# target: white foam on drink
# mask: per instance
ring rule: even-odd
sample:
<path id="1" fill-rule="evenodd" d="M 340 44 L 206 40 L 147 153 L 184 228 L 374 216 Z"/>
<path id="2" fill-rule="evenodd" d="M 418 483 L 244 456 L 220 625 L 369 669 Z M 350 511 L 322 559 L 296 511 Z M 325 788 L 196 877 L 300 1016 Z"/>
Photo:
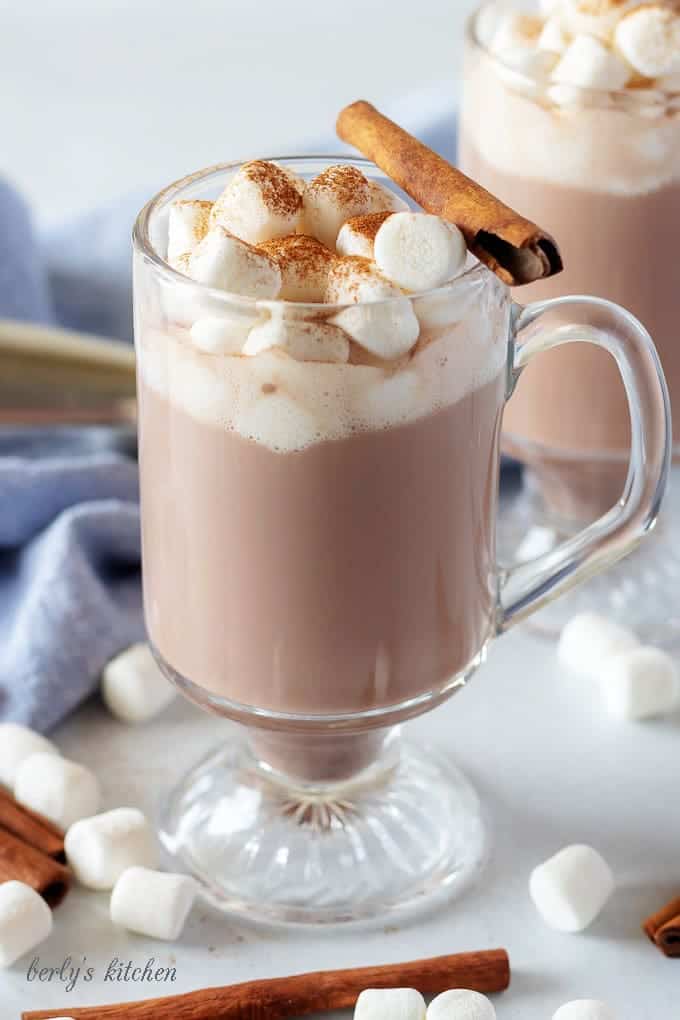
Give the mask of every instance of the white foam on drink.
<path id="1" fill-rule="evenodd" d="M 497 378 L 506 365 L 509 310 L 509 294 L 495 276 L 481 268 L 458 279 L 450 289 L 451 299 L 449 322 L 423 331 L 413 352 L 397 363 L 329 364 L 297 361 L 275 348 L 250 357 L 211 354 L 195 349 L 186 326 L 172 323 L 162 330 L 156 322 L 139 324 L 138 359 L 144 384 L 197 420 L 237 434 L 279 452 L 300 451 L 316 443 L 409 423 L 453 404 L 475 390 Z M 441 307 L 446 291 L 436 291 L 438 322 L 443 322 Z M 427 297 L 413 299 L 417 311 L 426 308 Z"/>

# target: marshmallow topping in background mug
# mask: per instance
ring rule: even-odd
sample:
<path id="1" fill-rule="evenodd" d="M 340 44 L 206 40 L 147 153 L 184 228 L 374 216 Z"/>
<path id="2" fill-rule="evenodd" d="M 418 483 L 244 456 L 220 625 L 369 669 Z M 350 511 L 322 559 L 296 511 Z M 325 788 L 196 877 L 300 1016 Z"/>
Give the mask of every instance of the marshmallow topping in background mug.
<path id="1" fill-rule="evenodd" d="M 202 882 L 219 907 L 264 919 L 313 923 L 384 917 L 461 889 L 484 859 L 485 837 L 477 796 L 446 756 L 400 741 L 397 724 L 438 704 L 464 685 L 495 635 L 639 542 L 655 518 L 665 482 L 669 441 L 665 386 L 649 337 L 622 309 L 581 299 L 558 305 L 599 343 L 588 322 L 607 316 L 610 349 L 625 373 L 635 427 L 630 491 L 609 517 L 531 568 L 501 573 L 494 558 L 501 413 L 518 374 L 533 354 L 573 336 L 553 324 L 554 307 L 514 315 L 506 286 L 466 251 L 456 228 L 422 212 L 407 213 L 387 181 L 369 161 L 296 158 L 212 167 L 169 186 L 143 209 L 135 228 L 135 328 L 138 357 L 145 608 L 149 635 L 163 670 L 192 701 L 244 725 L 182 780 L 165 807 L 161 835 L 167 849 Z"/>
<path id="2" fill-rule="evenodd" d="M 680 216 L 680 10 L 671 3 L 642 4 L 628 0 L 554 0 L 527 14 L 519 3 L 485 2 L 469 23 L 460 140 L 460 167 L 503 200 L 538 220 L 558 238 L 566 267 L 559 277 L 538 282 L 517 294 L 518 300 L 540 300 L 570 293 L 591 293 L 624 305 L 646 325 L 659 351 L 675 412 L 674 441 L 680 438 L 680 269 L 676 253 Z M 631 426 L 625 392 L 611 357 L 590 345 L 573 344 L 550 352 L 528 368 L 504 417 L 503 448 L 526 464 L 526 493 L 502 519 L 501 546 L 506 530 L 513 549 L 521 532 L 533 534 L 538 524 L 566 534 L 604 512 L 622 493 L 626 475 Z M 669 532 L 678 511 L 672 493 L 655 536 L 635 557 L 534 618 L 531 624 L 554 634 L 575 611 L 597 609 L 636 629 L 644 639 L 669 644 L 680 638 L 680 623 L 669 609 L 676 599 L 680 562 Z"/>

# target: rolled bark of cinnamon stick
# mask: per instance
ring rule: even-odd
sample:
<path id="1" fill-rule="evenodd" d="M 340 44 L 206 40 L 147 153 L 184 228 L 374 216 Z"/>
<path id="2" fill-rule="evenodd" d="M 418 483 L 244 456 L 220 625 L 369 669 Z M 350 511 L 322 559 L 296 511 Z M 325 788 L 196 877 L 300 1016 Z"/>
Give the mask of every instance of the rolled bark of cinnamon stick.
<path id="1" fill-rule="evenodd" d="M 7 831 L 0 828 L 0 883 L 12 880 L 23 882 L 38 892 L 52 909 L 60 904 L 68 892 L 71 882 L 71 874 L 68 868 Z"/>
<path id="2" fill-rule="evenodd" d="M 536 224 L 517 213 L 365 101 L 358 101 L 342 110 L 337 121 L 337 133 L 341 139 L 359 149 L 427 211 L 435 214 L 460 227 L 470 251 L 509 285 L 523 285 L 561 272 L 562 260 L 555 240 Z"/>
<path id="3" fill-rule="evenodd" d="M 361 991 L 366 988 L 414 987 L 424 994 L 434 995 L 450 988 L 463 987 L 482 992 L 500 992 L 509 986 L 510 967 L 507 953 L 502 949 L 464 953 L 389 965 L 310 973 L 284 978 L 251 981 L 222 988 L 207 989 L 183 995 L 123 1004 L 81 1008 L 65 1007 L 62 1012 L 75 1020 L 263 1020 L 281 1020 L 317 1012 L 353 1007 Z M 23 1020 L 48 1020 L 60 1011 L 53 1009 L 23 1012 Z"/>
<path id="4" fill-rule="evenodd" d="M 64 864 L 66 860 L 64 848 L 64 834 L 49 820 L 18 803 L 9 793 L 0 788 L 0 831 L 5 831 L 57 861 Z"/>
<path id="5" fill-rule="evenodd" d="M 650 939 L 667 957 L 680 958 L 680 896 L 669 902 L 657 912 L 649 917 L 642 925 L 643 929 Z"/>

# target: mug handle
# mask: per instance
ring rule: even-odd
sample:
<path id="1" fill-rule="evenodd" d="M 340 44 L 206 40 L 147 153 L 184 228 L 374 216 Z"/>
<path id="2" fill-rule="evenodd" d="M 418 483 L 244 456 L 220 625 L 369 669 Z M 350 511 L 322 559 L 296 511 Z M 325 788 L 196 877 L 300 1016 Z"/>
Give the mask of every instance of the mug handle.
<path id="1" fill-rule="evenodd" d="M 581 296 L 567 296 L 512 308 L 508 400 L 523 370 L 533 356 L 566 343 L 589 342 L 609 352 L 616 361 L 627 395 L 631 421 L 631 443 L 628 473 L 621 499 L 605 515 L 542 556 L 510 568 L 499 567 L 499 602 L 496 632 L 501 633 L 584 580 L 627 555 L 654 526 L 666 486 L 670 465 L 672 438 L 669 395 L 659 358 L 649 333 L 635 317 L 621 307 L 606 300 Z"/>

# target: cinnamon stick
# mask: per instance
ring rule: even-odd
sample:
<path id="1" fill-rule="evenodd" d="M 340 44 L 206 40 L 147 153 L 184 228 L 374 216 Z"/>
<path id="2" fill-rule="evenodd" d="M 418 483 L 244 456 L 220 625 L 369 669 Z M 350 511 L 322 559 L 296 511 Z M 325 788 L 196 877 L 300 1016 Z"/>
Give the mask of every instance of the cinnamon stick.
<path id="1" fill-rule="evenodd" d="M 554 275 L 562 270 L 562 260 L 555 240 L 536 224 L 517 213 L 365 101 L 358 101 L 342 110 L 337 121 L 337 133 L 341 139 L 354 146 L 383 170 L 424 209 L 454 223 L 462 232 L 470 251 L 509 285 L 521 285 Z"/>
<path id="2" fill-rule="evenodd" d="M 450 988 L 463 987 L 484 992 L 500 992 L 509 986 L 510 968 L 507 953 L 502 949 L 464 953 L 389 965 L 308 973 L 285 978 L 252 981 L 220 988 L 207 989 L 187 994 L 124 1004 L 79 1008 L 68 1007 L 61 1010 L 74 1020 L 263 1020 L 281 1020 L 317 1012 L 353 1007 L 360 992 L 365 988 L 414 987 L 424 994 L 434 995 Z M 49 1020 L 60 1011 L 53 1009 L 22 1013 L 23 1020 Z"/>
<path id="3" fill-rule="evenodd" d="M 668 957 L 680 958 L 680 896 L 672 900 L 645 921 L 642 926 L 645 932 L 653 943 Z"/>
<path id="4" fill-rule="evenodd" d="M 49 820 L 18 803 L 8 792 L 0 788 L 0 831 L 4 830 L 55 860 L 65 864 L 66 859 L 64 849 L 64 834 Z"/>
<path id="5" fill-rule="evenodd" d="M 7 830 L 0 829 L 0 883 L 12 880 L 24 882 L 41 894 L 50 907 L 58 907 L 70 888 L 71 876 L 69 869 L 29 844 L 19 839 Z"/>

